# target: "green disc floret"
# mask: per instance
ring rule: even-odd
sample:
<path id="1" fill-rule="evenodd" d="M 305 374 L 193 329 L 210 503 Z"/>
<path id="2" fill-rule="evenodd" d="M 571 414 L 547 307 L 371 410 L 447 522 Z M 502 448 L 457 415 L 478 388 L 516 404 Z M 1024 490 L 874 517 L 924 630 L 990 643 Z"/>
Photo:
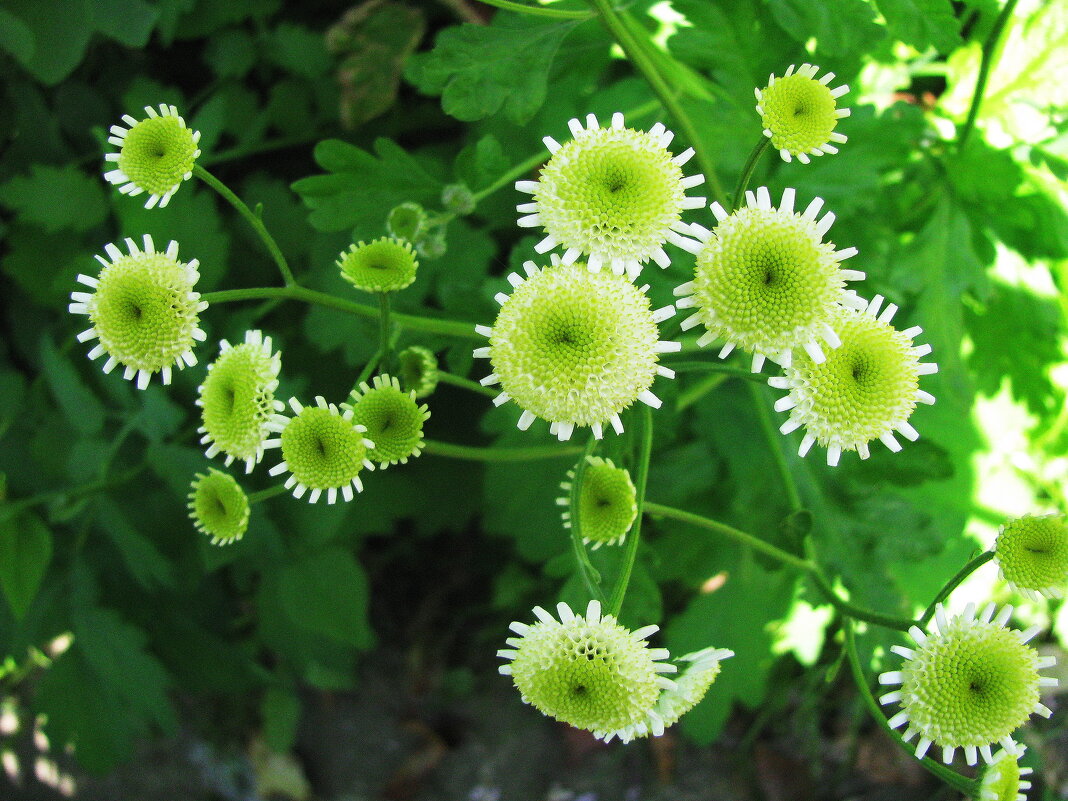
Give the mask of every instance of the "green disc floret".
<path id="1" fill-rule="evenodd" d="M 636 490 L 626 469 L 616 467 L 611 460 L 590 456 L 587 460 L 579 495 L 579 510 L 580 529 L 584 543 L 591 544 L 593 551 L 604 545 L 618 544 L 623 541 L 637 515 Z M 568 507 L 575 474 L 575 470 L 568 470 L 568 481 L 562 482 L 561 487 L 567 494 L 559 500 L 560 505 Z M 566 510 L 563 514 L 565 528 L 571 528 L 571 512 Z"/>
<path id="2" fill-rule="evenodd" d="M 207 474 L 197 474 L 192 482 L 188 505 L 190 516 L 198 530 L 210 537 L 212 545 L 226 545 L 241 539 L 247 528 L 250 515 L 250 507 L 247 495 L 233 477 L 212 467 Z"/>
<path id="3" fill-rule="evenodd" d="M 828 85 L 835 75 L 829 73 L 819 80 L 815 78 L 818 68 L 810 64 L 803 64 L 794 74 L 792 65 L 780 79 L 772 75 L 767 88 L 756 90 L 758 112 L 761 116 L 765 134 L 787 163 L 795 156 L 803 163 L 808 163 L 808 156 L 838 152 L 832 142 L 843 143 L 847 138 L 835 131 L 839 119 L 848 115 L 850 110 L 837 108 L 836 99 L 848 91 L 848 87 L 843 85 L 831 90 Z"/>
<path id="4" fill-rule="evenodd" d="M 247 331 L 243 343 L 233 346 L 224 339 L 220 344 L 221 355 L 208 367 L 208 373 L 199 389 L 197 403 L 202 409 L 202 426 L 197 430 L 204 435 L 200 442 L 206 445 L 209 458 L 221 453 L 225 455 L 227 466 L 235 459 L 245 462 L 247 473 L 262 459 L 271 416 L 285 407 L 274 397 L 280 370 L 280 353 L 272 353 L 271 337 L 263 338 L 261 331 Z"/>
<path id="5" fill-rule="evenodd" d="M 200 133 L 188 128 L 174 106 L 160 105 L 158 114 L 153 107 L 145 107 L 147 118 L 139 121 L 128 115 L 122 119 L 130 127 L 112 126 L 109 142 L 119 147 L 119 152 L 106 154 L 106 161 L 115 164 L 115 168 L 105 173 L 104 178 L 113 184 L 120 185 L 120 192 L 134 196 L 144 193 L 150 195 L 145 208 L 164 207 L 183 181 L 191 177 L 194 165 L 201 152 L 198 147 Z"/>
<path id="6" fill-rule="evenodd" d="M 433 351 L 421 346 L 410 346 L 397 354 L 398 371 L 400 380 L 403 388 L 414 392 L 417 399 L 429 396 L 436 388 L 439 380 L 438 371 L 438 361 Z"/>
<path id="7" fill-rule="evenodd" d="M 408 241 L 382 237 L 369 243 L 359 242 L 341 253 L 337 262 L 342 278 L 358 289 L 379 293 L 399 291 L 414 282 L 418 265 L 415 253 Z"/>
<path id="8" fill-rule="evenodd" d="M 1068 585 L 1068 523 L 1063 515 L 1032 516 L 1028 515 L 1006 522 L 999 534 L 995 546 L 995 560 L 998 564 L 1005 580 L 1022 593 L 1033 599 L 1042 596 L 1053 598 L 1064 597 L 1065 589 Z"/>
<path id="9" fill-rule="evenodd" d="M 428 407 L 417 403 L 414 391 L 403 392 L 398 378 L 383 374 L 374 377 L 371 386 L 364 382 L 352 393 L 353 403 L 341 407 L 353 409 L 352 420 L 365 428 L 368 437 L 376 444 L 368 453 L 368 458 L 384 469 L 392 464 L 403 463 L 421 454 L 423 443 L 423 424 L 430 416 Z"/>

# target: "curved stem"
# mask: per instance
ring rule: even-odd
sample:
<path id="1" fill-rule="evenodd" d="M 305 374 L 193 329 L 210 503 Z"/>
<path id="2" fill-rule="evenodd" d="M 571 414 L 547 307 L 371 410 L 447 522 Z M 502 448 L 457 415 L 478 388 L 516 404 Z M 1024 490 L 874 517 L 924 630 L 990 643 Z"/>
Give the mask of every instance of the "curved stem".
<path id="1" fill-rule="evenodd" d="M 380 312 L 375 307 L 343 299 L 294 284 L 286 287 L 264 287 L 217 291 L 203 294 L 201 298 L 209 304 L 273 298 L 295 300 L 335 309 L 370 319 L 379 319 Z M 460 321 L 425 317 L 409 314 L 394 313 L 390 316 L 399 325 L 416 330 L 484 342 L 484 337 L 476 333 L 473 324 Z"/>
<path id="2" fill-rule="evenodd" d="M 872 718 L 880 725 L 892 740 L 910 756 L 914 756 L 914 751 L 895 730 L 891 729 L 870 689 L 857 653 L 852 621 L 847 619 L 843 621 L 844 647 L 854 681 Z M 971 798 L 976 797 L 976 782 L 968 779 L 928 757 L 924 757 L 920 762 L 929 771 L 943 781 Z"/>
<path id="3" fill-rule="evenodd" d="M 635 562 L 639 544 L 643 517 L 643 510 L 652 445 L 653 428 L 651 410 L 647 405 L 642 404 L 638 415 L 639 437 L 640 442 L 637 467 L 635 473 L 635 482 L 637 513 L 633 527 L 626 540 L 626 550 L 623 557 L 622 567 L 609 604 L 609 613 L 618 618 L 620 613 Z"/>
<path id="4" fill-rule="evenodd" d="M 535 16 L 560 19 L 581 20 L 589 19 L 593 15 L 588 12 L 573 10 L 557 9 L 541 6 L 532 6 L 506 0 L 479 0 L 479 2 L 502 9 Z"/>
<path id="5" fill-rule="evenodd" d="M 88 495 L 92 495 L 122 485 L 135 478 L 146 469 L 147 465 L 143 464 L 126 471 L 112 478 L 105 478 L 67 489 L 46 491 L 27 497 L 8 501 L 0 506 L 0 521 L 7 520 L 27 509 L 42 505 L 54 500 L 64 499 L 68 502 L 74 501 Z"/>
<path id="6" fill-rule="evenodd" d="M 445 457 L 488 462 L 503 462 L 570 457 L 581 453 L 583 449 L 575 446 L 565 447 L 556 446 L 505 448 L 470 446 L 426 440 L 424 446 L 424 453 Z"/>
<path id="7" fill-rule="evenodd" d="M 353 389 L 350 393 L 351 394 L 357 391 L 363 383 L 367 381 L 371 376 L 375 369 L 378 365 L 381 351 L 377 351 L 365 365 L 358 376 L 354 384 Z"/>
<path id="8" fill-rule="evenodd" d="M 439 382 L 451 385 L 484 395 L 490 398 L 495 398 L 499 393 L 499 391 L 489 387 L 483 386 L 477 382 L 445 371 L 438 370 L 437 373 Z"/>
<path id="9" fill-rule="evenodd" d="M 727 211 L 732 211 L 739 208 L 741 205 L 743 197 L 756 166 L 764 152 L 770 143 L 770 138 L 762 135 L 760 141 L 750 154 L 744 166 L 734 193 L 731 208 Z"/>
<path id="10" fill-rule="evenodd" d="M 322 132 L 313 132 L 300 135 L 269 140 L 251 144 L 246 144 L 204 155 L 199 158 L 198 163 L 204 166 L 208 166 L 275 151 L 307 145 L 315 143 L 329 135 Z"/>
<path id="11" fill-rule="evenodd" d="M 984 564 L 993 559 L 994 551 L 987 551 L 971 560 L 954 575 L 938 593 L 934 599 L 917 622 L 918 626 L 922 628 L 934 617 L 936 605 L 945 601 L 952 592 L 973 572 Z"/>
<path id="12" fill-rule="evenodd" d="M 605 601 L 599 586 L 600 575 L 593 566 L 585 547 L 581 533 L 580 499 L 582 483 L 587 466 L 587 458 L 593 454 L 598 441 L 591 433 L 585 450 L 574 470 L 568 499 L 570 536 L 578 567 L 588 591 L 590 598 Z"/>
<path id="13" fill-rule="evenodd" d="M 727 202 L 711 159 L 699 136 L 697 128 L 656 66 L 608 0 L 588 0 L 600 16 L 605 26 L 635 67 L 644 77 L 667 111 L 674 119 L 694 149 L 713 198 L 721 202 Z"/>
<path id="14" fill-rule="evenodd" d="M 646 513 L 680 521 L 726 536 L 736 541 L 810 576 L 821 595 L 846 616 L 901 631 L 907 631 L 914 621 L 895 617 L 857 606 L 841 598 L 834 590 L 816 563 L 781 549 L 753 535 L 717 521 L 679 509 L 647 501 L 645 507 Z"/>
<path id="15" fill-rule="evenodd" d="M 981 63 L 978 77 L 967 117 L 958 137 L 957 144 L 958 150 L 963 148 L 974 126 L 978 115 L 990 70 L 993 52 L 1018 0 L 1007 0 L 987 37 L 982 49 Z"/>
<path id="16" fill-rule="evenodd" d="M 728 366 L 714 361 L 683 361 L 681 362 L 671 362 L 671 368 L 677 372 L 711 372 L 739 378 L 763 385 L 767 380 L 767 376 L 760 373 L 752 373 L 750 370 Z"/>
<path id="17" fill-rule="evenodd" d="M 260 237 L 281 272 L 285 285 L 292 286 L 296 283 L 287 261 L 281 251 L 275 240 L 267 230 L 259 216 L 251 211 L 244 202 L 221 181 L 199 164 L 194 164 L 193 173 L 217 192 L 241 214 Z"/>
<path id="18" fill-rule="evenodd" d="M 268 488 L 251 493 L 247 496 L 249 504 L 252 505 L 289 492 L 289 490 L 282 483 Z"/>
<path id="19" fill-rule="evenodd" d="M 390 294 L 385 292 L 379 294 L 380 343 L 378 354 L 378 362 L 382 370 L 389 371 L 391 354 Z"/>
<path id="20" fill-rule="evenodd" d="M 765 439 L 775 461 L 791 510 L 795 512 L 803 508 L 798 488 L 781 447 L 781 437 L 776 431 L 768 410 L 767 392 L 764 388 L 750 383 L 749 387 Z"/>

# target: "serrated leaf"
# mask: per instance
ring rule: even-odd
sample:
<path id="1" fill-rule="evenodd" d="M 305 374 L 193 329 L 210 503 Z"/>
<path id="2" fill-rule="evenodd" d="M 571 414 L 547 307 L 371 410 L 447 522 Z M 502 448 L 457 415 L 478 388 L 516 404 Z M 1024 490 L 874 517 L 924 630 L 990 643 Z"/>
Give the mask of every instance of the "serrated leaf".
<path id="1" fill-rule="evenodd" d="M 100 224 L 107 214 L 104 191 L 98 179 L 87 175 L 72 165 L 61 167 L 33 164 L 29 175 L 17 175 L 0 186 L 0 204 L 15 212 L 20 222 L 34 224 L 49 234 L 66 230 L 86 231 Z"/>
<path id="2" fill-rule="evenodd" d="M 7 0 L 7 10 L 19 19 L 32 35 L 35 43 L 46 43 L 35 47 L 28 51 L 23 47 L 24 58 L 19 61 L 36 78 L 43 83 L 51 86 L 57 84 L 70 74 L 83 58 L 94 28 L 91 10 L 91 3 L 87 0 L 52 0 L 46 3 L 35 0 Z"/>
<path id="3" fill-rule="evenodd" d="M 279 574 L 279 599 L 287 614 L 296 625 L 356 648 L 367 648 L 373 643 L 373 637 L 367 617 L 368 590 L 366 577 L 362 569 L 350 553 L 340 548 L 327 548 L 284 567 Z"/>
<path id="4" fill-rule="evenodd" d="M 143 0 L 93 0 L 91 6 L 96 30 L 128 47 L 141 48 L 146 45 L 160 15 L 159 9 Z"/>
<path id="5" fill-rule="evenodd" d="M 956 17 L 950 0 L 878 0 L 877 7 L 887 22 L 887 27 L 891 36 L 922 51 L 931 46 L 943 53 L 948 53 L 961 44 L 960 22 Z"/>
<path id="6" fill-rule="evenodd" d="M 54 397 L 68 421 L 80 432 L 84 435 L 99 433 L 103 427 L 105 416 L 104 406 L 96 396 L 83 382 L 77 372 L 67 359 L 57 352 L 51 340 L 46 337 L 41 340 L 41 356 L 47 381 Z"/>
<path id="7" fill-rule="evenodd" d="M 324 140 L 315 147 L 316 162 L 330 174 L 299 179 L 292 186 L 312 211 L 309 217 L 311 224 L 319 231 L 335 231 L 356 228 L 360 236 L 371 237 L 384 231 L 386 217 L 393 207 L 407 201 L 433 206 L 438 202 L 443 183 L 428 172 L 419 161 L 390 139 L 379 138 L 375 141 L 373 154 L 340 140 Z"/>
<path id="8" fill-rule="evenodd" d="M 147 589 L 158 587 L 173 587 L 175 582 L 172 565 L 149 538 L 133 527 L 119 505 L 108 499 L 103 499 L 99 505 L 99 527 L 117 548 L 129 573 L 139 585 Z"/>
<path id="9" fill-rule="evenodd" d="M 549 73 L 556 51 L 577 22 L 538 18 L 498 12 L 490 26 L 469 24 L 448 28 L 438 34 L 433 51 L 410 57 L 404 76 L 426 94 L 441 94 L 443 111 L 461 121 L 479 120 L 502 111 L 513 123 L 522 124 L 529 120 L 545 100 Z"/>
<path id="10" fill-rule="evenodd" d="M 263 722 L 263 736 L 268 748 L 277 753 L 286 753 L 291 749 L 296 738 L 296 731 L 300 716 L 301 708 L 300 700 L 295 693 L 277 688 L 269 688 L 264 695 L 261 711 Z"/>
<path id="11" fill-rule="evenodd" d="M 32 59 L 35 47 L 35 38 L 29 27 L 20 19 L 8 10 L 0 8 L 0 48 L 6 51 L 22 63 L 27 63 Z"/>
<path id="12" fill-rule="evenodd" d="M 255 44 L 250 34 L 240 29 L 228 29 L 216 33 L 208 39 L 205 49 L 204 59 L 219 77 L 230 78 L 241 78 L 253 67 L 256 61 Z"/>
<path id="13" fill-rule="evenodd" d="M 270 59 L 287 71 L 306 78 L 317 78 L 329 69 L 331 60 L 326 48 L 323 34 L 293 23 L 281 23 L 270 36 L 269 45 L 266 52 Z"/>
<path id="14" fill-rule="evenodd" d="M 25 511 L 13 517 L 0 514 L 0 587 L 16 619 L 22 620 L 36 596 L 52 556 L 52 533 L 35 513 Z"/>
<path id="15" fill-rule="evenodd" d="M 876 24 L 874 11 L 870 5 L 862 0 L 839 0 L 834 3 L 811 2 L 811 0 L 769 0 L 772 17 L 802 45 L 815 38 L 817 51 L 832 56 L 864 52 L 885 35 L 884 30 Z"/>

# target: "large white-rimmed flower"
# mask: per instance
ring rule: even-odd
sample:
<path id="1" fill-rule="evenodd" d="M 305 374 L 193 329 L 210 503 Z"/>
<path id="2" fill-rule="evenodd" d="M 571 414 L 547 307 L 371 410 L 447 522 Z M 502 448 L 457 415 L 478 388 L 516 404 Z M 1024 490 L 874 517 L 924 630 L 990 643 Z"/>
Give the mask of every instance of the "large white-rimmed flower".
<path id="1" fill-rule="evenodd" d="M 583 473 L 583 479 L 578 498 L 578 514 L 583 542 L 590 545 L 593 551 L 603 546 L 622 543 L 637 516 L 636 490 L 626 469 L 618 467 L 609 459 L 592 456 L 586 456 L 587 465 Z M 562 513 L 565 528 L 571 528 L 570 495 L 575 477 L 575 469 L 570 469 L 561 487 L 566 494 L 557 499 L 557 504 L 566 508 Z"/>
<path id="2" fill-rule="evenodd" d="M 837 99 L 849 91 L 845 84 L 832 89 L 828 87 L 835 73 L 828 73 L 817 81 L 818 67 L 805 63 L 795 71 L 792 64 L 780 79 L 771 74 L 767 88 L 755 90 L 757 102 L 756 110 L 761 116 L 765 133 L 784 161 L 789 162 L 795 157 L 804 164 L 809 163 L 809 155 L 820 155 L 839 152 L 833 143 L 845 143 L 847 137 L 835 131 L 839 119 L 849 116 L 850 109 L 837 107 Z"/>
<path id="3" fill-rule="evenodd" d="M 773 207 L 767 187 L 746 193 L 747 205 L 728 215 L 717 202 L 710 207 L 719 222 L 714 231 L 692 224 L 690 230 L 701 241 L 687 248 L 696 254 L 694 280 L 676 287 L 677 307 L 697 310 L 681 324 L 685 331 L 702 323 L 707 331 L 697 341 L 702 348 L 718 338 L 726 340 L 719 357 L 726 357 L 736 346 L 753 353 L 753 372 L 760 371 L 766 357 L 788 367 L 796 350 L 803 350 L 816 362 L 824 361 L 819 339 L 833 348 L 840 342 L 833 328 L 836 310 L 843 306 L 863 308 L 864 304 L 853 291 L 844 289 L 846 282 L 865 278 L 863 272 L 841 269 L 840 263 L 858 252 L 852 247 L 836 251 L 833 243 L 821 241 L 836 217 L 830 211 L 817 220 L 824 201 L 816 197 L 801 214 L 794 211 L 795 190 L 785 188 L 779 208 Z"/>
<path id="4" fill-rule="evenodd" d="M 662 402 L 649 390 L 657 374 L 673 378 L 674 372 L 658 364 L 659 353 L 680 350 L 680 342 L 660 341 L 657 324 L 675 313 L 672 305 L 653 311 L 644 288 L 635 287 L 627 278 L 604 271 L 589 273 L 582 262 L 563 265 L 555 257 L 551 267 L 539 268 L 531 261 L 524 264 L 526 279 L 513 272 L 507 278 L 515 289 L 510 296 L 499 292 L 496 298 L 502 307 L 492 328 L 477 325 L 475 330 L 489 338 L 489 346 L 475 349 L 474 356 L 490 359 L 493 372 L 481 380 L 482 385 L 500 384 L 503 391 L 493 400 L 497 406 L 511 399 L 523 410 L 517 426 L 525 431 L 537 417 L 550 421 L 550 430 L 561 440 L 569 439 L 576 426 L 589 426 L 599 439 L 606 423 L 622 433 L 619 413 L 638 400 L 658 409 Z"/>
<path id="5" fill-rule="evenodd" d="M 206 340 L 206 334 L 199 327 L 199 314 L 209 306 L 194 289 L 199 277 L 197 260 L 178 261 L 178 243 L 171 240 L 165 252 L 156 252 L 151 235 L 143 236 L 143 251 L 130 237 L 124 240 L 130 254 L 124 254 L 113 244 L 105 245 L 105 251 L 110 260 L 95 256 L 104 267 L 96 279 L 79 273 L 77 281 L 91 288 L 93 292 L 72 292 L 69 309 L 71 313 L 88 315 L 93 326 L 77 335 L 78 341 L 100 340 L 88 353 L 91 360 L 107 354 L 103 370 L 108 374 L 121 363 L 126 380 L 136 379 L 136 387 L 145 390 L 152 374 L 159 372 L 165 385 L 170 383 L 173 365 L 180 369 L 198 363 L 192 349 L 195 342 Z"/>
<path id="6" fill-rule="evenodd" d="M 329 504 L 336 503 L 339 489 L 345 502 L 353 500 L 353 489 L 362 493 L 363 487 L 359 474 L 363 469 L 374 470 L 374 464 L 366 457 L 375 444 L 365 436 L 366 428 L 352 421 L 353 413 L 351 408 L 341 412 L 335 404 L 328 404 L 322 396 L 317 396 L 315 405 L 303 406 L 293 397 L 288 403 L 295 416 L 273 415 L 269 425 L 270 430 L 280 435 L 263 443 L 265 448 L 280 448 L 283 461 L 269 470 L 272 477 L 289 471 L 284 487 L 293 490 L 293 497 L 300 499 L 310 490 L 308 501 L 315 504 L 325 490 Z"/>
<path id="7" fill-rule="evenodd" d="M 201 407 L 202 424 L 197 431 L 202 434 L 201 444 L 207 445 L 206 454 L 210 459 L 223 452 L 227 467 L 236 459 L 244 462 L 247 474 L 263 459 L 265 441 L 269 433 L 268 424 L 273 414 L 284 410 L 284 404 L 274 398 L 281 366 L 281 352 L 272 352 L 272 340 L 257 330 L 246 331 L 243 343 L 233 346 L 226 340 L 220 341 L 220 355 L 207 368 L 208 372 L 198 391 L 197 405 Z"/>
<path id="8" fill-rule="evenodd" d="M 674 687 L 666 687 L 661 691 L 656 704 L 646 720 L 620 730 L 595 732 L 596 736 L 608 742 L 617 737 L 625 744 L 633 739 L 650 735 L 659 736 L 702 700 L 720 672 L 722 660 L 733 656 L 735 652 L 725 649 L 708 648 L 679 657 L 675 661 L 688 663 L 681 674 L 674 678 Z"/>
<path id="9" fill-rule="evenodd" d="M 923 331 L 919 326 L 899 332 L 889 324 L 898 307 L 890 303 L 879 315 L 883 297 L 876 295 L 863 311 L 841 308 L 833 327 L 842 343 L 818 363 L 805 352 L 797 354 L 784 376 L 770 378 L 768 382 L 772 387 L 789 391 L 774 404 L 776 411 L 790 411 L 790 417 L 779 429 L 785 434 L 804 426 L 805 432 L 798 454 L 804 456 L 815 442 L 827 449 L 827 464 L 836 466 L 843 451 L 857 451 L 861 459 L 869 458 L 869 442 L 878 440 L 895 452 L 902 448 L 893 435 L 896 431 L 911 441 L 920 436 L 908 421 L 918 403 L 934 403 L 934 397 L 919 387 L 919 376 L 937 372 L 937 364 L 920 362 L 920 358 L 931 351 L 930 345 L 914 346 L 913 339 Z"/>
<path id="10" fill-rule="evenodd" d="M 922 758 L 932 745 L 942 748 L 942 760 L 949 765 L 957 748 L 963 749 L 969 766 L 976 764 L 979 753 L 988 764 L 993 761 L 991 746 L 997 743 L 1014 755 L 1019 748 L 1012 735 L 1034 712 L 1048 718 L 1052 712 L 1039 701 L 1041 686 L 1056 686 L 1057 679 L 1039 676 L 1040 669 L 1055 665 L 1054 657 L 1041 657 L 1027 643 L 1042 630 L 1037 626 L 1022 632 L 1006 627 L 1013 608 L 1007 605 L 995 618 L 996 605 L 989 603 L 977 618 L 975 604 L 968 604 L 963 613 L 949 618 L 941 604 L 936 607 L 934 627 L 926 634 L 915 625 L 908 631 L 916 647 L 891 646 L 893 651 L 905 660 L 900 670 L 880 674 L 879 684 L 902 686 L 880 698 L 882 704 L 899 703 L 902 710 L 889 720 L 891 729 L 909 724 L 902 738 L 907 741 L 919 735 L 915 756 Z"/>
<path id="11" fill-rule="evenodd" d="M 508 649 L 501 649 L 496 653 L 510 662 L 498 668 L 501 674 L 511 676 L 524 701 L 550 717 L 591 732 L 621 731 L 647 721 L 662 689 L 674 687 L 674 682 L 660 674 L 676 672 L 676 666 L 665 661 L 670 655 L 667 649 L 649 647 L 645 639 L 659 629 L 653 624 L 632 632 L 618 623 L 613 615 L 601 615 L 600 602 L 589 601 L 585 616 L 575 614 L 565 602 L 557 605 L 559 620 L 539 606 L 532 611 L 539 620 L 531 625 L 513 621 L 509 628 L 519 636 L 507 638 Z"/>
<path id="12" fill-rule="evenodd" d="M 1027 747 L 1017 743 L 1017 750 L 1015 754 L 1003 749 L 994 754 L 993 759 L 980 776 L 976 801 L 1026 801 L 1026 790 L 1031 789 L 1032 783 L 1025 778 L 1033 773 L 1033 769 L 1026 767 L 1020 767 L 1019 762 Z"/>
<path id="13" fill-rule="evenodd" d="M 994 559 L 1000 569 L 1001 575 L 1014 589 L 1032 600 L 1042 597 L 1051 598 L 1063 598 L 1068 584 L 1068 523 L 1063 515 L 1026 516 L 1004 523 L 995 544 Z"/>
<path id="14" fill-rule="evenodd" d="M 678 244 L 685 241 L 686 226 L 681 220 L 682 210 L 705 207 L 705 197 L 686 197 L 685 191 L 704 182 L 704 175 L 684 176 L 681 168 L 693 155 L 692 147 L 675 157 L 666 149 L 674 135 L 658 122 L 647 132 L 626 128 L 622 113 L 614 113 L 609 127 L 601 129 L 594 114 L 587 115 L 585 128 L 577 118 L 568 121 L 573 138 L 562 145 L 549 136 L 543 139 L 551 154 L 537 181 L 517 181 L 516 189 L 533 195 L 533 202 L 518 205 L 520 227 L 543 227 L 548 235 L 535 247 L 540 254 L 559 246 L 564 247 L 563 263 L 570 264 L 585 255 L 590 272 L 609 266 L 613 272 L 635 277 L 650 258 L 663 268 L 671 262 L 662 245 L 668 241 Z"/>
<path id="15" fill-rule="evenodd" d="M 428 405 L 417 403 L 414 389 L 404 393 L 397 378 L 384 374 L 373 377 L 371 386 L 365 381 L 351 393 L 352 404 L 342 404 L 342 409 L 351 409 L 353 421 L 364 428 L 368 436 L 376 445 L 367 453 L 370 460 L 379 463 L 379 467 L 384 469 L 393 464 L 406 464 L 409 459 L 419 456 L 424 445 L 423 424 L 430 416 Z"/>
<path id="16" fill-rule="evenodd" d="M 104 179 L 118 186 L 121 193 L 135 196 L 148 192 L 145 208 L 164 207 L 183 182 L 191 177 L 194 164 L 201 152 L 198 146 L 201 132 L 190 130 L 174 105 L 160 104 L 158 113 L 153 107 L 145 107 L 147 118 L 139 121 L 127 114 L 122 118 L 128 127 L 112 125 L 108 142 L 119 148 L 119 152 L 107 153 L 105 159 L 116 166 L 104 174 Z"/>

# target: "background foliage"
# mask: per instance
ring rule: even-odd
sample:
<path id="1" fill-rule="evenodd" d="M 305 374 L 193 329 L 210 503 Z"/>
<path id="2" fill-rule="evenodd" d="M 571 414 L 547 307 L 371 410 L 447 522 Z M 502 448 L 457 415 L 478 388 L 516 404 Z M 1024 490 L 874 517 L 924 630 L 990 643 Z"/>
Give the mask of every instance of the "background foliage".
<path id="1" fill-rule="evenodd" d="M 425 668 L 477 693 L 496 682 L 493 656 L 509 620 L 526 618 L 532 605 L 584 597 L 554 499 L 574 455 L 529 462 L 454 461 L 432 456 L 369 477 L 354 504 L 314 507 L 282 497 L 257 505 L 244 541 L 216 549 L 194 531 L 184 511 L 189 480 L 209 465 L 197 443 L 195 398 L 201 367 L 142 392 L 87 361 L 66 307 L 75 280 L 107 242 L 148 232 L 201 260 L 201 291 L 278 284 L 269 256 L 247 226 L 205 186 L 189 183 L 159 212 L 110 190 L 101 178 L 106 127 L 147 104 L 174 103 L 202 135 L 202 161 L 262 215 L 304 285 L 352 298 L 332 261 L 349 242 L 381 236 L 391 207 L 413 201 L 442 216 L 415 284 L 396 298 L 396 309 L 488 324 L 506 272 L 532 256 L 534 239 L 515 228 L 513 179 L 537 170 L 543 135 L 564 136 L 569 117 L 623 110 L 637 127 L 669 119 L 597 21 L 520 15 L 465 1 L 283 4 L 280 0 L 8 0 L 0 9 L 0 209 L 2 340 L 0 344 L 0 686 L 26 722 L 40 715 L 54 745 L 72 744 L 83 768 L 102 773 L 129 757 L 138 738 L 177 730 L 179 698 L 211 698 L 221 711 L 204 736 L 239 741 L 257 731 L 276 752 L 291 748 L 305 691 L 354 690 L 362 655 L 382 647 L 418 654 Z M 957 148 L 986 40 L 1000 7 L 992 0 L 723 0 L 636 1 L 627 7 L 636 30 L 647 33 L 728 190 L 761 134 L 752 91 L 791 63 L 812 60 L 853 87 L 842 152 L 807 166 L 762 160 L 752 183 L 824 198 L 837 216 L 833 241 L 858 247 L 866 297 L 879 292 L 900 305 L 903 323 L 922 325 L 941 369 L 925 386 L 939 402 L 915 413 L 920 442 L 835 469 L 795 457 L 796 440 L 769 433 L 771 394 L 736 377 L 696 370 L 661 384 L 648 498 L 709 516 L 793 549 L 803 536 L 854 601 L 883 612 L 912 616 L 1008 514 L 1065 508 L 1068 431 L 1064 339 L 1068 258 L 1066 92 L 1068 9 L 1060 3 L 1020 2 L 998 46 L 977 129 Z M 673 521 L 650 519 L 623 614 L 624 624 L 663 623 L 673 653 L 715 644 L 738 652 L 709 696 L 681 725 L 700 744 L 716 740 L 733 710 L 777 709 L 806 666 L 836 682 L 837 626 L 805 581 L 752 553 Z M 329 309 L 271 302 L 213 306 L 204 318 L 209 344 L 262 326 L 283 349 L 282 395 L 343 397 L 377 346 L 376 322 Z M 552 443 L 545 430 L 515 431 L 515 409 L 496 409 L 482 396 L 443 384 L 432 397 L 427 436 L 452 443 L 508 447 Z M 470 342 L 408 329 L 397 343 L 430 346 L 454 374 L 473 376 Z M 654 298 L 668 298 L 690 262 L 679 252 L 667 274 L 646 270 Z M 478 205 L 468 217 L 447 210 L 441 190 L 457 182 L 471 188 Z M 809 514 L 792 516 L 775 468 L 785 459 Z M 636 444 L 627 435 L 607 440 L 606 453 L 627 463 Z M 861 645 L 876 658 L 893 639 L 871 629 Z M 610 581 L 618 556 L 603 548 L 594 563 Z M 261 468 L 242 482 L 251 490 L 271 486 Z M 1066 725 L 1062 709 L 1033 742 Z"/>

